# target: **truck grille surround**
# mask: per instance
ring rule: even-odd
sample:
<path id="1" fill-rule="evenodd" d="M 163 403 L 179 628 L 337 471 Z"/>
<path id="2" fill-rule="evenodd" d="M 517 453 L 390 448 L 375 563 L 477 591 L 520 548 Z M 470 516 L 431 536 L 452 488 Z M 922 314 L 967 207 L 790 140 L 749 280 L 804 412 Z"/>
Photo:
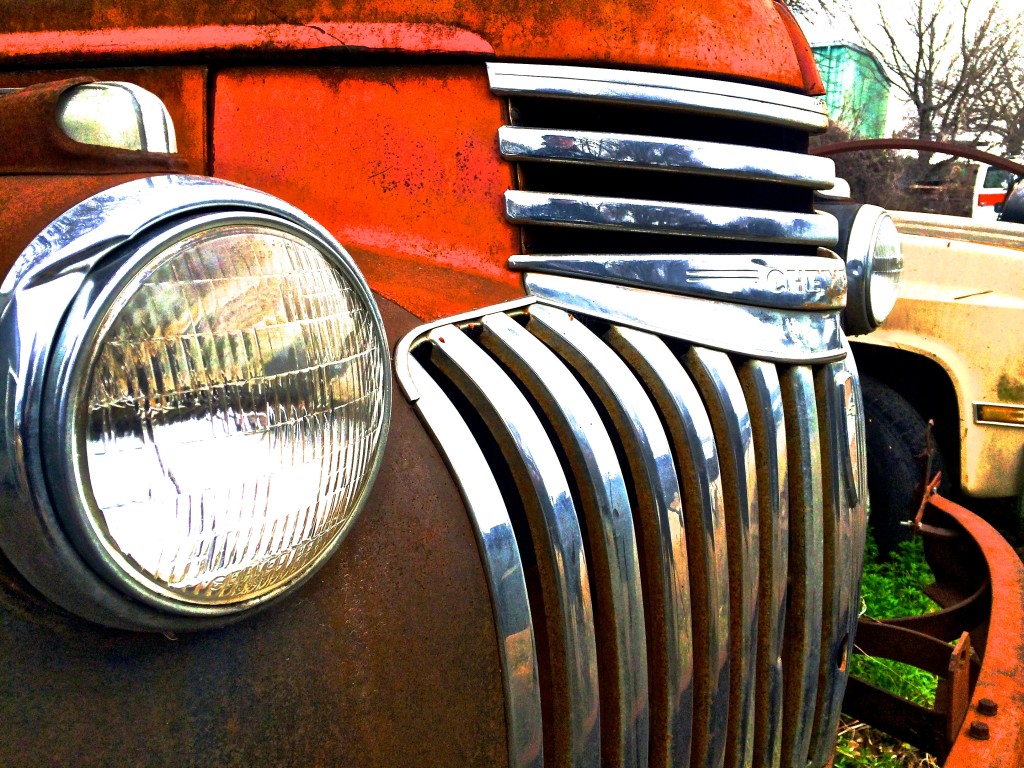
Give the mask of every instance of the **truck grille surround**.
<path id="1" fill-rule="evenodd" d="M 685 77 L 572 67 L 495 64 L 488 67 L 493 92 L 509 96 L 511 124 L 499 133 L 501 152 L 516 165 L 518 188 L 506 193 L 506 216 L 523 226 L 525 255 L 512 257 L 509 267 L 522 270 L 531 298 L 431 324 L 411 333 L 396 350 L 396 374 L 452 468 L 477 530 L 495 610 L 505 688 L 510 765 L 823 766 L 830 760 L 853 640 L 866 518 L 861 410 L 857 375 L 839 326 L 846 276 L 834 253 L 836 221 L 812 210 L 813 189 L 831 186 L 832 164 L 806 155 L 808 132 L 824 129 L 824 113 L 813 99 L 763 88 Z"/>

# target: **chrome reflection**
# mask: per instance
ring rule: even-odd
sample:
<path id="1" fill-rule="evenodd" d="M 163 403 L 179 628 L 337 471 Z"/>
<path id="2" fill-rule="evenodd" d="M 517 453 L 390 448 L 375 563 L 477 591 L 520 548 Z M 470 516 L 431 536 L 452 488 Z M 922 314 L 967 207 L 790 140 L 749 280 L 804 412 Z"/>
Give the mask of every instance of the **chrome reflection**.
<path id="1" fill-rule="evenodd" d="M 489 425 L 512 472 L 524 505 L 540 569 L 551 666 L 553 705 L 551 720 L 564 726 L 555 728 L 554 754 L 548 757 L 579 768 L 600 766 L 600 725 L 596 646 L 588 570 L 576 511 L 560 461 L 543 427 L 529 403 L 497 363 L 453 325 L 437 327 L 428 334 L 430 359 L 470 401 Z"/>
<path id="2" fill-rule="evenodd" d="M 580 495 L 579 506 L 590 541 L 590 581 L 596 616 L 596 636 L 599 655 L 604 659 L 600 670 L 603 765 L 647 767 L 649 743 L 648 676 L 643 600 L 632 512 L 623 475 L 610 438 L 590 398 L 563 363 L 546 346 L 507 315 L 500 312 L 483 317 L 480 344 L 504 364 L 525 385 L 552 426 L 563 449 Z"/>
<path id="3" fill-rule="evenodd" d="M 690 755 L 693 702 L 693 674 L 690 591 L 681 493 L 669 442 L 656 411 L 636 377 L 599 337 L 567 313 L 542 305 L 533 305 L 527 328 L 556 352 L 589 385 L 608 414 L 622 443 L 637 497 L 634 513 L 645 587 L 650 593 L 648 605 L 657 607 L 645 613 L 651 640 L 648 650 L 651 668 L 649 679 L 651 707 L 651 764 L 663 766 L 687 765 Z"/>
<path id="4" fill-rule="evenodd" d="M 175 130 L 169 113 L 162 101 L 155 95 L 137 85 L 126 82 L 95 82 L 73 86 L 63 93 L 58 104 L 56 119 L 60 127 L 71 140 L 86 144 L 127 150 L 166 153 L 177 153 Z"/>
<path id="5" fill-rule="evenodd" d="M 827 129 L 827 116 L 821 103 L 814 98 L 774 89 L 706 78 L 633 71 L 557 65 L 544 65 L 492 62 L 487 65 L 491 91 L 504 95 L 524 95 L 598 102 L 648 105 L 676 111 L 745 119 L 817 132 Z"/>
<path id="6" fill-rule="evenodd" d="M 508 267 L 522 271 L 568 276 L 686 295 L 780 309 L 827 310 L 842 310 L 846 302 L 846 269 L 838 256 L 824 249 L 819 250 L 828 256 L 716 254 L 533 255 L 510 257 Z"/>
<path id="7" fill-rule="evenodd" d="M 541 192 L 509 190 L 505 194 L 506 215 L 510 221 L 523 224 L 562 225 L 599 229 L 736 240 L 748 239 L 766 243 L 835 247 L 838 237 L 838 225 L 835 217 L 822 213 L 800 213 L 661 201 L 581 195 L 565 195 Z"/>
<path id="8" fill-rule="evenodd" d="M 419 395 L 414 404 L 447 460 L 465 501 L 479 546 L 491 596 L 503 676 L 509 764 L 512 768 L 541 768 L 543 764 L 543 724 L 534 631 L 521 557 L 505 504 L 489 466 L 461 415 L 441 389 L 413 358 L 408 363 L 411 378 Z"/>
<path id="9" fill-rule="evenodd" d="M 834 360 L 845 355 L 840 329 L 838 312 L 811 313 L 746 306 L 567 277 L 528 273 L 523 280 L 529 293 L 551 304 L 601 318 L 609 322 L 640 328 L 697 344 L 775 362 L 812 362 Z"/>
<path id="10" fill-rule="evenodd" d="M 718 448 L 726 507 L 736 516 L 726 528 L 729 552 L 730 632 L 731 677 L 725 766 L 740 768 L 753 762 L 755 689 L 757 668 L 759 592 L 759 522 L 757 476 L 751 419 L 740 382 L 727 354 L 694 346 L 684 356 L 683 361 L 708 406 Z"/>
<path id="11" fill-rule="evenodd" d="M 630 366 L 651 393 L 668 429 L 682 487 L 692 607 L 694 671 L 694 700 L 704 705 L 695 707 L 690 765 L 712 767 L 721 765 L 725 753 L 727 730 L 721 726 L 728 720 L 730 665 L 729 628 L 729 561 L 726 532 L 726 511 L 718 453 L 710 419 L 693 381 L 664 341 L 651 334 L 623 327 L 611 327 L 605 338 Z"/>
<path id="12" fill-rule="evenodd" d="M 543 129 L 503 126 L 499 131 L 499 148 L 503 157 L 510 160 L 538 160 L 618 167 L 633 167 L 729 178 L 749 181 L 780 182 L 815 189 L 828 189 L 834 184 L 834 161 L 805 154 L 738 145 L 731 145 L 700 141 L 585 131 L 559 131 Z"/>

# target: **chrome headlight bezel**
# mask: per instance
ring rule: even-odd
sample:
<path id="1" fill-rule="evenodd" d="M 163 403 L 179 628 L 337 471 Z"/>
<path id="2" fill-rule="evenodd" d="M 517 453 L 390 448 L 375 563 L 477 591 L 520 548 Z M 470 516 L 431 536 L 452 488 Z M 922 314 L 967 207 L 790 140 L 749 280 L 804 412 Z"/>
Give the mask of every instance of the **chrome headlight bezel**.
<path id="1" fill-rule="evenodd" d="M 10 374 L 4 384 L 5 419 L 0 420 L 7 448 L 0 470 L 1 498 L 6 508 L 0 519 L 0 547 L 19 571 L 44 595 L 74 614 L 111 626 L 165 631 L 218 626 L 277 599 L 310 577 L 338 547 L 345 532 L 307 569 L 283 586 L 245 601 L 218 605 L 190 604 L 136 584 L 88 528 L 76 448 L 63 443 L 74 431 L 68 420 L 83 388 L 79 354 L 90 346 L 98 318 L 123 286 L 171 243 L 201 229 L 245 222 L 268 226 L 309 242 L 353 287 L 372 316 L 382 348 L 384 413 L 379 445 L 351 519 L 356 517 L 380 468 L 390 415 L 391 389 L 390 358 L 377 305 L 351 257 L 318 223 L 274 197 L 226 182 L 201 177 L 165 176 L 130 182 L 94 196 L 65 213 L 39 235 L 17 261 L 0 290 L 0 346 L 6 353 Z"/>
<path id="2" fill-rule="evenodd" d="M 821 204 L 820 207 L 837 217 L 840 227 L 840 235 L 837 250 L 846 263 L 848 282 L 847 302 L 843 317 L 846 332 L 850 335 L 860 335 L 872 332 L 883 324 L 894 306 L 898 296 L 898 286 L 902 269 L 902 255 L 895 256 L 899 266 L 892 286 L 892 295 L 888 301 L 880 302 L 874 293 L 878 280 L 890 279 L 891 273 L 881 273 L 876 262 L 876 251 L 882 238 L 892 238 L 888 245 L 900 252 L 899 236 L 892 219 L 885 209 L 873 205 L 849 203 Z"/>

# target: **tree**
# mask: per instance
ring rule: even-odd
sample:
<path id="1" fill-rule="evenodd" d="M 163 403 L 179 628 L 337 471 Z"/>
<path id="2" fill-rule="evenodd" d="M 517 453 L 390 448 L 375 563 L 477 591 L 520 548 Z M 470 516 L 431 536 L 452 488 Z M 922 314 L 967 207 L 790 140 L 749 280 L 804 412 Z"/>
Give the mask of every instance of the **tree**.
<path id="1" fill-rule="evenodd" d="M 969 119 L 974 129 L 977 143 L 1001 148 L 1007 157 L 1020 157 L 1024 152 L 1024 46 L 1016 36 L 1003 50 L 996 64 L 995 87 L 981 94 Z"/>
<path id="2" fill-rule="evenodd" d="M 1000 63 L 1007 51 L 1015 47 L 1022 28 L 1021 18 L 1003 13 L 998 0 L 979 15 L 973 7 L 974 0 L 960 0 L 953 6 L 944 0 L 912 0 L 909 10 L 903 18 L 877 1 L 878 28 L 872 29 L 851 12 L 849 18 L 866 46 L 884 62 L 894 88 L 913 105 L 914 115 L 910 129 L 919 139 L 954 140 L 978 133 L 976 122 L 983 113 L 996 120 L 995 112 L 982 106 L 987 101 L 1000 100 L 1005 78 Z"/>

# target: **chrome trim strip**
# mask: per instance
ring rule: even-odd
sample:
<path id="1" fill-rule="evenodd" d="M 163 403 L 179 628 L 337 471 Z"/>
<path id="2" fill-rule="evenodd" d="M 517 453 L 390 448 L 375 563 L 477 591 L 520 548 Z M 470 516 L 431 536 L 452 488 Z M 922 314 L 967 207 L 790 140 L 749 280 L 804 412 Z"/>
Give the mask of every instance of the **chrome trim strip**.
<path id="1" fill-rule="evenodd" d="M 823 523 L 821 518 L 824 502 L 820 432 L 817 401 L 812 370 L 806 366 L 784 369 L 780 378 L 788 443 L 789 489 L 789 593 L 784 645 L 784 701 L 781 758 L 782 766 L 805 766 L 809 748 L 817 698 L 822 639 L 823 569 Z"/>
<path id="2" fill-rule="evenodd" d="M 854 550 L 860 540 L 856 526 L 866 524 L 860 517 L 863 507 L 849 504 L 850 495 L 846 488 L 846 474 L 842 467 L 848 447 L 841 444 L 840 420 L 846 419 L 843 396 L 839 384 L 842 379 L 854 374 L 843 361 L 816 370 L 815 381 L 820 420 L 825 426 L 822 432 L 822 451 L 824 490 L 824 524 L 823 571 L 824 595 L 822 629 L 822 646 L 816 719 L 808 759 L 824 764 L 832 753 L 848 671 L 848 660 L 852 654 L 858 607 L 852 603 L 858 589 L 860 553 Z"/>
<path id="3" fill-rule="evenodd" d="M 637 496 L 637 506 L 634 512 L 645 587 L 656 610 L 645 612 L 652 641 L 648 651 L 652 672 L 649 677 L 651 705 L 651 765 L 672 766 L 689 764 L 693 705 L 693 671 L 689 577 L 681 496 L 669 442 L 655 408 L 634 375 L 601 339 L 565 312 L 539 304 L 532 307 L 527 328 L 552 349 L 589 384 L 608 413 L 622 442 Z"/>
<path id="4" fill-rule="evenodd" d="M 847 278 L 844 262 L 834 254 L 829 256 L 733 254 L 648 254 L 594 255 L 575 254 L 571 255 L 517 255 L 510 258 L 508 265 L 510 269 L 583 278 L 679 294 L 780 309 L 805 310 L 840 310 L 846 306 Z"/>
<path id="5" fill-rule="evenodd" d="M 767 768 L 780 766 L 783 711 L 783 650 L 788 580 L 789 488 L 787 441 L 781 384 L 775 366 L 758 361 L 746 361 L 738 371 L 751 415 L 757 460 L 757 486 L 759 494 L 759 621 L 757 658 L 754 757 L 757 765 Z"/>
<path id="6" fill-rule="evenodd" d="M 529 273 L 523 279 L 528 292 L 550 304 L 596 316 L 615 324 L 621 324 L 715 348 L 769 361 L 802 363 L 830 361 L 845 356 L 837 313 L 811 313 L 761 308 L 678 295 L 567 277 Z"/>
<path id="7" fill-rule="evenodd" d="M 564 225 L 589 228 L 720 239 L 755 240 L 759 242 L 834 247 L 838 240 L 838 222 L 828 213 L 801 213 L 623 198 L 508 190 L 505 194 L 506 217 L 515 224 Z"/>
<path id="8" fill-rule="evenodd" d="M 414 359 L 406 363 L 419 395 L 415 407 L 438 445 L 460 489 L 475 532 L 491 597 L 504 689 L 509 765 L 513 768 L 541 768 L 543 764 L 543 723 L 534 630 L 520 552 L 504 501 L 493 475 L 476 441 L 459 412 L 440 388 Z"/>
<path id="9" fill-rule="evenodd" d="M 1024 427 L 1024 405 L 1008 403 L 1001 403 L 985 401 L 974 401 L 972 406 L 975 422 L 979 424 L 1016 428 L 1020 428 Z M 1017 422 L 984 420 L 981 416 L 983 407 L 987 406 L 1006 409 L 1021 412 L 1021 422 Z"/>
<path id="10" fill-rule="evenodd" d="M 488 424 L 509 464 L 523 500 L 542 575 L 544 607 L 547 620 L 554 706 L 547 721 L 564 725 L 556 730 L 555 754 L 547 757 L 574 766 L 600 766 L 600 718 L 594 621 L 586 559 L 576 512 L 561 464 L 539 419 L 518 388 L 490 357 L 453 324 L 433 329 L 428 335 L 431 360 L 474 405 Z"/>
<path id="11" fill-rule="evenodd" d="M 806 154 L 739 145 L 628 134 L 570 131 L 503 126 L 499 130 L 499 150 L 504 158 L 513 161 L 551 161 L 610 167 L 631 167 L 762 182 L 776 182 L 819 190 L 829 189 L 834 185 L 835 165 L 831 159 Z"/>
<path id="12" fill-rule="evenodd" d="M 624 478 L 613 445 L 594 405 L 575 377 L 548 347 L 503 312 L 484 316 L 479 343 L 501 361 L 528 390 L 551 424 L 566 455 L 581 497 L 578 501 L 590 542 L 590 581 L 595 608 L 597 648 L 603 663 L 600 670 L 603 765 L 647 767 L 649 741 L 648 668 L 641 577 L 631 508 Z"/>
<path id="13" fill-rule="evenodd" d="M 646 105 L 716 116 L 741 118 L 817 132 L 827 129 L 827 116 L 821 103 L 810 97 L 762 87 L 688 76 L 585 67 L 491 62 L 487 66 L 491 90 L 499 94 L 570 98 L 591 101 Z"/>
<path id="14" fill-rule="evenodd" d="M 176 137 L 172 119 L 162 100 L 154 94 L 133 83 L 108 81 L 87 83 L 71 87 L 61 95 L 57 109 L 56 119 L 63 132 L 72 140 L 84 144 L 129 150 L 162 153 L 177 153 Z"/>
<path id="15" fill-rule="evenodd" d="M 751 420 L 741 384 L 729 358 L 725 353 L 693 346 L 684 357 L 684 363 L 707 404 L 718 447 L 726 506 L 737 518 L 726 528 L 729 548 L 730 636 L 731 675 L 726 766 L 740 768 L 751 765 L 753 760 L 755 687 L 757 670 L 759 565 L 759 513 L 757 476 Z"/>
<path id="16" fill-rule="evenodd" d="M 703 705 L 695 708 L 691 765 L 712 768 L 721 765 L 725 755 L 727 731 L 721 726 L 728 718 L 730 666 L 729 639 L 729 578 L 725 504 L 717 448 L 710 419 L 696 387 L 679 361 L 662 340 L 648 333 L 618 326 L 609 330 L 605 339 L 631 367 L 651 393 L 669 431 L 683 492 L 683 505 L 690 570 L 690 588 L 692 604 L 694 661 L 694 698 Z"/>

